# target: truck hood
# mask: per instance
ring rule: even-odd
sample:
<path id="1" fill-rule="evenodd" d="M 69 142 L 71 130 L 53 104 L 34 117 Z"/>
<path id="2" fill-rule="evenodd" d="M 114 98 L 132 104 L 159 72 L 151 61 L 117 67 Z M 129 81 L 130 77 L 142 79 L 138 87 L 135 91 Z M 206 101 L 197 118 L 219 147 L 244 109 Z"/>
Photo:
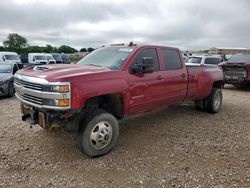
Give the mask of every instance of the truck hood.
<path id="1" fill-rule="evenodd" d="M 248 65 L 249 67 L 250 63 L 250 62 L 225 62 L 221 65 Z"/>
<path id="2" fill-rule="evenodd" d="M 111 69 L 103 67 L 90 66 L 86 65 L 70 64 L 50 64 L 48 65 L 42 65 L 31 67 L 18 71 L 18 74 L 39 78 L 41 78 L 45 79 L 49 81 L 59 81 L 64 80 L 67 78 L 84 75 L 112 71 Z"/>

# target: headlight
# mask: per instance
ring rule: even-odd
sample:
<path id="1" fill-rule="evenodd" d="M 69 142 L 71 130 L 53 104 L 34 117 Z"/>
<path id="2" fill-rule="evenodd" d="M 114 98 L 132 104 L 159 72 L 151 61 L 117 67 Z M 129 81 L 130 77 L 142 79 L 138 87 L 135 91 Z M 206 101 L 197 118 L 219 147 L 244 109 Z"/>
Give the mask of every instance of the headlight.
<path id="1" fill-rule="evenodd" d="M 46 85 L 48 86 L 43 86 L 43 91 L 47 92 L 51 92 L 64 93 L 68 93 L 70 90 L 70 86 L 68 85 Z"/>
<path id="2" fill-rule="evenodd" d="M 70 100 L 68 99 L 43 99 L 43 105 L 48 106 L 55 106 L 62 107 L 66 107 L 70 105 Z"/>

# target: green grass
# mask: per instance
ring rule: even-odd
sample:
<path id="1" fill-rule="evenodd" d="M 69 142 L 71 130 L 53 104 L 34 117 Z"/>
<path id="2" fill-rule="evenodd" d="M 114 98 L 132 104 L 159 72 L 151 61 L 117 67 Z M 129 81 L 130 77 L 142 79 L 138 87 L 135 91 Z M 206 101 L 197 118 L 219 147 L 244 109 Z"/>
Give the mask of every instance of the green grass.
<path id="1" fill-rule="evenodd" d="M 82 57 L 76 56 L 71 56 L 70 59 L 70 63 L 74 63 L 78 62 L 81 58 Z"/>

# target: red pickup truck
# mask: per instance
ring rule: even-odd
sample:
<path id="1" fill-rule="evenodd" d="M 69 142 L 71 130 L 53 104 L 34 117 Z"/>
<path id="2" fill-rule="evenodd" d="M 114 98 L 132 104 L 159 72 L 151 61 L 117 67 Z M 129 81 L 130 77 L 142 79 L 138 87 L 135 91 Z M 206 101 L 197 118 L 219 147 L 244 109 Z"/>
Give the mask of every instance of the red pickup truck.
<path id="1" fill-rule="evenodd" d="M 21 102 L 22 119 L 33 124 L 38 124 L 45 129 L 50 129 L 62 127 L 70 131 L 78 132 L 81 151 L 92 157 L 105 154 L 113 148 L 118 138 L 119 132 L 118 120 L 130 116 L 162 108 L 169 105 L 181 103 L 188 100 L 195 101 L 195 108 L 213 113 L 219 112 L 222 102 L 222 93 L 221 89 L 223 82 L 223 74 L 219 67 L 215 66 L 214 67 L 202 65 L 192 64 L 186 67 L 179 49 L 163 46 L 116 45 L 100 48 L 86 56 L 74 65 L 44 65 L 27 68 L 18 72 L 15 76 L 14 84 L 16 89 L 16 96 Z"/>
<path id="2" fill-rule="evenodd" d="M 231 84 L 237 86 L 249 86 L 250 84 L 250 54 L 235 54 L 226 62 L 221 63 L 220 66 L 222 67 L 224 75 L 224 83 L 229 84 Z"/>

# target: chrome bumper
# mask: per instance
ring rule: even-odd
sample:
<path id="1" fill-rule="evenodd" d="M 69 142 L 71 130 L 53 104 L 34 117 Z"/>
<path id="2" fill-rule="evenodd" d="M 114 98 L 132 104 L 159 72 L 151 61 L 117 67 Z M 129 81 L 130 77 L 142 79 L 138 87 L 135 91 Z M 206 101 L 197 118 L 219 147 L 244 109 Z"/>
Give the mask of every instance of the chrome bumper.
<path id="1" fill-rule="evenodd" d="M 54 106 L 48 106 L 43 104 L 43 100 L 46 99 L 51 99 L 56 100 L 63 99 L 67 99 L 71 100 L 71 95 L 70 91 L 69 93 L 64 93 L 46 92 L 42 91 L 42 86 L 45 85 L 62 85 L 66 83 L 62 82 L 48 82 L 47 80 L 39 78 L 34 78 L 17 74 L 14 78 L 19 80 L 14 82 L 14 85 L 16 92 L 15 96 L 23 103 L 40 109 L 45 109 L 63 111 L 71 109 L 71 105 L 70 105 L 66 107 Z M 38 86 L 35 85 L 37 84 Z"/>

